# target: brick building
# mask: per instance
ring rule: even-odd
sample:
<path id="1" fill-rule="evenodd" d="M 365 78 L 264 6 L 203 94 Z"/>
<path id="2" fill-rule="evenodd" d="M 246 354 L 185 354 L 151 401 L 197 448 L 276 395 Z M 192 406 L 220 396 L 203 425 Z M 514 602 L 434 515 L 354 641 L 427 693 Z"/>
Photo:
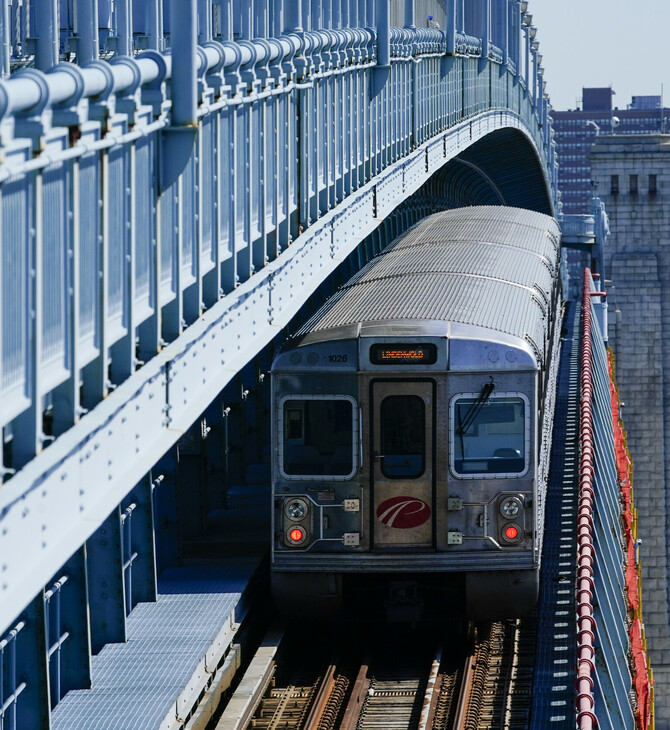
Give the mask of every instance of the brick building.
<path id="1" fill-rule="evenodd" d="M 662 107 L 661 96 L 634 96 L 630 105 L 623 109 L 613 106 L 612 99 L 614 92 L 610 87 L 582 89 L 582 107 L 572 110 L 552 112 L 559 172 L 559 188 L 561 192 L 564 214 L 589 213 L 593 187 L 589 155 L 591 146 L 597 137 L 614 133 L 618 135 L 654 134 L 670 131 L 670 109 Z M 602 191 L 598 188 L 597 193 L 601 198 Z"/>

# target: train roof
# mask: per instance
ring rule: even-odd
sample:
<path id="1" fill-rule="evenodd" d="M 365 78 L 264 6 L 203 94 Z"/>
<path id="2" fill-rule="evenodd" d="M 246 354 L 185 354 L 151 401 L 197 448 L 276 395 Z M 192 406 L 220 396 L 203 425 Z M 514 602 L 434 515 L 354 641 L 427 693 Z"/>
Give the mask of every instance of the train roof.
<path id="1" fill-rule="evenodd" d="M 556 221 L 547 215 L 523 209 L 497 206 L 479 206 L 450 210 L 429 216 L 401 235 L 334 294 L 296 335 L 305 339 L 301 344 L 331 339 L 335 328 L 342 334 L 352 326 L 352 331 L 360 333 L 360 324 L 415 320 L 419 329 L 421 322 L 438 321 L 473 326 L 473 339 L 481 339 L 482 328 L 518 338 L 531 345 L 541 360 L 548 334 L 552 295 L 560 258 L 560 232 Z"/>

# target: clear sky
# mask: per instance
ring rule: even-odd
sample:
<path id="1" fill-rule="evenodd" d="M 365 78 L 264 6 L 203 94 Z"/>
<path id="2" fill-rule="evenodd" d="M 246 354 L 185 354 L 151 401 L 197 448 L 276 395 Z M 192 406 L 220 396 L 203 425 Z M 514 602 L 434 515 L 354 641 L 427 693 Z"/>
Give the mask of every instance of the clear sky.
<path id="1" fill-rule="evenodd" d="M 529 0 L 528 12 L 532 14 L 543 59 L 547 88 L 553 108 L 559 110 L 574 109 L 581 96 L 581 87 L 603 87 L 611 85 L 615 92 L 613 105 L 625 109 L 633 95 L 660 95 L 663 83 L 663 105 L 670 108 L 670 0 L 647 0 L 643 2 L 622 0 Z"/>

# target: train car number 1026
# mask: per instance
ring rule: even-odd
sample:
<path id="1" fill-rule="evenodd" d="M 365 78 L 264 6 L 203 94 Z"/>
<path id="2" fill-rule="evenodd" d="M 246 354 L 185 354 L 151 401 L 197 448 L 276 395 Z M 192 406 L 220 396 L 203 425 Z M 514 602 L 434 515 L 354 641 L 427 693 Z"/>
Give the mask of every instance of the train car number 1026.
<path id="1" fill-rule="evenodd" d="M 348 358 L 346 354 L 332 354 L 328 356 L 328 361 L 331 363 L 346 363 Z"/>

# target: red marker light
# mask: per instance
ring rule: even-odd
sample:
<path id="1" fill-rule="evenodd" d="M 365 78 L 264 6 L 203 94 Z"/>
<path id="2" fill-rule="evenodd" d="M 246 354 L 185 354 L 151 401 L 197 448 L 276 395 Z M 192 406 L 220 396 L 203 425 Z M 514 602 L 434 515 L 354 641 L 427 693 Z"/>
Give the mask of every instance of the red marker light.
<path id="1" fill-rule="evenodd" d="M 506 539 L 511 540 L 515 540 L 518 536 L 518 530 L 516 526 L 512 525 L 509 525 L 505 528 L 504 533 Z"/>
<path id="2" fill-rule="evenodd" d="M 299 543 L 303 541 L 305 536 L 304 530 L 299 527 L 294 527 L 289 531 L 288 535 L 290 540 L 295 543 Z"/>

